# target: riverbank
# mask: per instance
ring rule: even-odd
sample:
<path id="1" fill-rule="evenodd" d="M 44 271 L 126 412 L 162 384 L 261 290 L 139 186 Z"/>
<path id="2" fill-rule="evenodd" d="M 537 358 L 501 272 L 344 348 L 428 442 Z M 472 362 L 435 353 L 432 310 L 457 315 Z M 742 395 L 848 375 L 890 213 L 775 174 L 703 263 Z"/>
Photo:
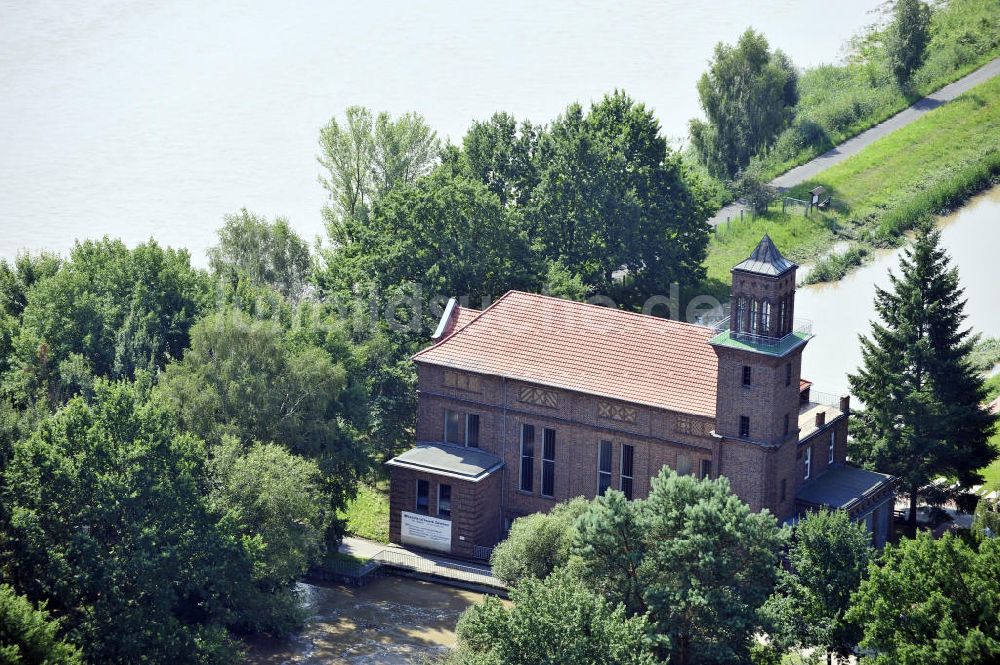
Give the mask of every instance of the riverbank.
<path id="1" fill-rule="evenodd" d="M 885 60 L 884 45 L 886 28 L 868 27 L 849 42 L 849 55 L 843 65 L 825 65 L 805 70 L 799 80 L 800 99 L 792 125 L 784 131 L 763 161 L 766 177 L 775 177 L 809 161 L 894 116 L 919 100 L 976 70 L 1000 55 L 1000 0 L 951 0 L 933 7 L 929 30 L 931 36 L 926 59 L 905 88 L 898 85 L 889 73 Z"/>
<path id="2" fill-rule="evenodd" d="M 716 286 L 729 283 L 729 267 L 749 254 L 764 232 L 769 233 L 787 257 L 801 263 L 815 260 L 827 254 L 836 243 L 847 241 L 845 249 L 853 248 L 853 260 L 825 267 L 821 260 L 813 275 L 835 279 L 842 277 L 848 269 L 862 262 L 870 249 L 898 245 L 906 231 L 964 203 L 972 195 L 990 186 L 1000 175 L 1000 76 L 976 87 L 947 104 L 872 144 L 866 149 L 784 193 L 793 199 L 808 200 L 810 189 L 822 185 L 833 199 L 827 210 L 813 209 L 807 218 L 801 207 L 776 201 L 763 216 L 734 221 L 715 228 L 706 262 L 708 282 Z"/>

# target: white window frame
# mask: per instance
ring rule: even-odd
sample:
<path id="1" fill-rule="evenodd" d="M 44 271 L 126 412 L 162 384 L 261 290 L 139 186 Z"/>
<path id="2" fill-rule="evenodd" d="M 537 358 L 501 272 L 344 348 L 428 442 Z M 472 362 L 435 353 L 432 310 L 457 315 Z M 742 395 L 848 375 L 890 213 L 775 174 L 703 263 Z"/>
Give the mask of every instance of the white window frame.
<path id="1" fill-rule="evenodd" d="M 811 453 L 812 449 L 811 445 L 805 448 L 804 457 L 804 467 L 805 471 L 804 476 L 804 480 L 808 480 L 811 475 Z"/>
<path id="2" fill-rule="evenodd" d="M 830 439 L 828 449 L 828 464 L 832 464 L 834 462 L 835 448 L 835 431 L 830 431 Z"/>

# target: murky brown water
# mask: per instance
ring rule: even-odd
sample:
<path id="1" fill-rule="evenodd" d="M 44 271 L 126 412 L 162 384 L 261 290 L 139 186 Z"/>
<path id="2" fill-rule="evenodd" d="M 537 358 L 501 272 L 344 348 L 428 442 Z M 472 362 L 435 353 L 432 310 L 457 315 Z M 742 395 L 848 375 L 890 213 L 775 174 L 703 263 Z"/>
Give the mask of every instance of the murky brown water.
<path id="1" fill-rule="evenodd" d="M 898 260 L 902 249 L 879 251 L 874 260 L 838 282 L 799 287 L 796 297 L 796 316 L 812 320 L 815 336 L 803 355 L 803 377 L 814 381 L 816 390 L 831 393 L 847 392 L 848 388 L 847 374 L 856 370 L 862 360 L 857 334 L 870 335 L 869 321 L 875 316 L 873 302 L 876 287 L 889 288 L 889 269 L 898 274 Z M 942 233 L 942 245 L 959 269 L 960 285 L 965 289 L 967 326 L 986 336 L 1000 336 L 1000 292 L 997 288 L 1000 274 L 1000 261 L 997 250 L 1000 246 L 1000 185 L 972 199 L 953 214 L 940 218 L 938 226 Z"/>
<path id="2" fill-rule="evenodd" d="M 483 598 L 482 594 L 416 580 L 389 576 L 362 587 L 299 585 L 313 618 L 301 634 L 286 640 L 257 640 L 251 643 L 248 661 L 254 665 L 311 664 L 344 663 L 358 665 L 388 665 L 419 662 L 422 657 L 441 654 L 455 644 L 455 625 L 462 611 Z"/>

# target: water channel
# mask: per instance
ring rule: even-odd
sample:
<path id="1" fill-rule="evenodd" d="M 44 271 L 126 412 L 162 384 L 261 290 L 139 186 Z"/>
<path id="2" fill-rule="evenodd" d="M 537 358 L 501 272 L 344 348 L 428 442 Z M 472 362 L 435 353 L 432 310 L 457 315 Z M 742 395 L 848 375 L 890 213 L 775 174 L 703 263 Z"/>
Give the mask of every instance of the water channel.
<path id="1" fill-rule="evenodd" d="M 836 282 L 799 287 L 796 297 L 796 316 L 812 320 L 814 336 L 803 356 L 802 376 L 813 381 L 817 390 L 829 393 L 848 392 L 847 374 L 858 367 L 861 357 L 857 334 L 870 334 L 869 322 L 874 316 L 873 300 L 876 287 L 889 288 L 889 270 L 899 273 L 898 262 L 903 248 L 879 251 L 873 261 Z M 1000 246 L 1000 185 L 971 199 L 965 206 L 938 220 L 943 246 L 959 269 L 960 285 L 965 289 L 967 325 L 985 336 L 1000 336 L 1000 293 L 997 289 L 1000 264 L 997 251 Z"/>
<path id="2" fill-rule="evenodd" d="M 455 625 L 462 611 L 483 598 L 482 594 L 408 578 L 388 576 L 374 581 L 362 587 L 326 586 L 300 583 L 299 588 L 311 618 L 303 633 L 288 639 L 262 639 L 251 642 L 248 662 L 252 665 L 313 665 L 339 663 L 354 665 L 390 665 L 419 662 L 424 658 L 442 654 L 455 644 Z"/>

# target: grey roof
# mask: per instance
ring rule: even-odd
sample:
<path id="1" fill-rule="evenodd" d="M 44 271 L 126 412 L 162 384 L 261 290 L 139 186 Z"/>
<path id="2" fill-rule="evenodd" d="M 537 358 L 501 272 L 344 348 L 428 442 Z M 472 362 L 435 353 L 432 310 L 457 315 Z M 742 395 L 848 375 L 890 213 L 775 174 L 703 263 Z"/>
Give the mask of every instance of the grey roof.
<path id="1" fill-rule="evenodd" d="M 503 466 L 503 460 L 480 449 L 442 443 L 418 443 L 415 447 L 395 457 L 387 462 L 388 465 L 433 473 L 474 482 L 478 482 Z"/>
<path id="2" fill-rule="evenodd" d="M 816 506 L 827 506 L 833 508 L 848 509 L 863 498 L 881 489 L 895 480 L 889 475 L 870 471 L 848 465 L 836 464 L 812 482 L 802 487 L 796 494 L 796 501 Z"/>
<path id="3" fill-rule="evenodd" d="M 798 266 L 781 255 L 779 251 L 766 233 L 749 258 L 737 265 L 733 269 L 771 276 L 778 276 Z"/>

